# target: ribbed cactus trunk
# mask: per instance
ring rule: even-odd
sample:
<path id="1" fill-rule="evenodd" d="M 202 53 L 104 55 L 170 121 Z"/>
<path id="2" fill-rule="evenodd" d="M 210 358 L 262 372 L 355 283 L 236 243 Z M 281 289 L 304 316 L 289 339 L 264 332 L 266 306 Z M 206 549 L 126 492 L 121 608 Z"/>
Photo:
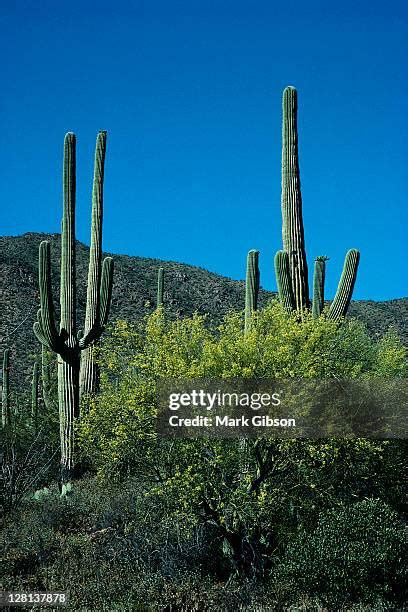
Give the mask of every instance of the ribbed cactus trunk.
<path id="1" fill-rule="evenodd" d="M 359 251 L 355 249 L 352 249 L 347 252 L 341 277 L 338 286 L 336 294 L 330 308 L 328 317 L 331 319 L 338 320 L 346 316 L 352 296 L 357 275 L 358 268 L 360 257 Z"/>
<path id="2" fill-rule="evenodd" d="M 279 300 L 288 314 L 295 310 L 295 304 L 292 290 L 292 286 L 290 273 L 289 256 L 285 251 L 278 251 L 275 256 L 274 264 Z"/>
<path id="3" fill-rule="evenodd" d="M 42 389 L 42 393 L 43 401 L 47 411 L 51 411 L 54 407 L 54 400 L 53 402 L 51 387 L 52 389 L 52 378 L 50 369 L 51 367 L 51 361 L 49 358 L 48 352 L 45 346 L 42 343 L 41 358 L 41 369 Z"/>
<path id="4" fill-rule="evenodd" d="M 104 154 L 105 132 L 98 134 L 95 174 L 97 177 L 93 201 L 92 238 L 86 320 L 84 333 L 77 333 L 76 318 L 76 253 L 75 230 L 76 166 L 76 140 L 74 134 L 67 133 L 64 143 L 64 162 L 63 177 L 64 207 L 61 238 L 60 327 L 58 332 L 55 325 L 51 281 L 50 245 L 46 240 L 40 244 L 39 257 L 39 281 L 41 308 L 38 314 L 38 321 L 34 326 L 34 331 L 41 344 L 58 355 L 58 397 L 60 421 L 61 455 L 61 479 L 63 486 L 75 476 L 76 469 L 75 452 L 75 420 L 79 415 L 80 389 L 80 360 L 81 351 L 86 350 L 98 340 L 103 331 L 107 321 L 112 291 L 113 271 L 113 262 L 111 258 L 106 258 L 100 271 L 101 248 L 102 200 L 100 182 L 103 178 L 103 158 L 98 168 L 100 152 Z"/>
<path id="5" fill-rule="evenodd" d="M 5 349 L 3 356 L 2 379 L 2 427 L 4 428 L 8 427 L 11 423 L 10 398 L 9 381 L 10 359 L 10 353 L 9 349 Z"/>
<path id="6" fill-rule="evenodd" d="M 315 260 L 314 269 L 313 288 L 312 314 L 314 318 L 318 318 L 321 314 L 323 310 L 324 306 L 324 296 L 325 276 L 326 258 L 320 257 Z"/>
<path id="7" fill-rule="evenodd" d="M 61 482 L 68 482 L 75 477 L 75 445 L 74 426 L 75 420 L 79 415 L 79 375 L 80 359 L 79 355 L 75 350 L 63 357 L 60 355 L 58 361 L 58 389 L 60 421 L 61 461 Z"/>
<path id="8" fill-rule="evenodd" d="M 86 315 L 84 335 L 88 335 L 92 329 L 100 326 L 101 314 L 100 310 L 101 306 L 100 298 L 102 269 L 102 239 L 104 171 L 106 148 L 106 131 L 98 134 L 95 153 L 94 173 L 92 197 L 92 214 L 90 256 L 88 275 Z M 80 381 L 80 395 L 94 394 L 99 388 L 99 368 L 95 360 L 95 339 L 83 352 L 81 356 Z"/>
<path id="9" fill-rule="evenodd" d="M 164 271 L 163 267 L 158 269 L 157 290 L 157 305 L 156 303 L 157 308 L 161 307 L 163 306 L 164 292 Z"/>
<path id="10" fill-rule="evenodd" d="M 38 392 L 39 374 L 39 370 L 38 363 L 39 362 L 35 361 L 33 367 L 32 381 L 31 394 L 31 411 L 32 421 L 34 428 L 35 432 L 37 432 L 38 426 Z"/>
<path id="11" fill-rule="evenodd" d="M 257 309 L 260 282 L 259 261 L 259 251 L 255 250 L 249 250 L 247 257 L 246 277 L 245 294 L 245 333 L 249 332 L 251 326 L 252 316 Z"/>
<path id="12" fill-rule="evenodd" d="M 75 231 L 76 181 L 76 140 L 74 134 L 68 133 L 65 139 L 64 149 L 63 190 L 64 205 L 61 244 L 61 280 L 60 303 L 61 312 L 60 329 L 60 335 L 64 340 L 64 348 L 58 355 L 58 395 L 59 399 L 62 481 L 69 481 L 74 475 L 74 420 L 79 414 L 79 374 L 80 356 L 78 344 L 76 325 L 76 254 Z"/>
<path id="13" fill-rule="evenodd" d="M 296 310 L 301 311 L 309 306 L 308 272 L 305 248 L 304 233 L 298 152 L 297 111 L 297 90 L 292 87 L 286 87 L 283 93 L 282 157 L 282 226 L 283 248 L 288 255 L 292 289 Z"/>

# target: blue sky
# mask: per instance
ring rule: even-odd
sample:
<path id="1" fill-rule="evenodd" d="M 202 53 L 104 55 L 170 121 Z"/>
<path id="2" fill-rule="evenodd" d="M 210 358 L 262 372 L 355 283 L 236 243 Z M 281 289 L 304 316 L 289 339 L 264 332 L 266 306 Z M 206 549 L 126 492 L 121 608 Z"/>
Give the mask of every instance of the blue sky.
<path id="1" fill-rule="evenodd" d="M 328 254 L 327 297 L 333 296 L 347 248 L 355 247 L 361 250 L 361 263 L 355 294 L 356 299 L 387 299 L 407 296 L 407 98 L 408 4 L 391 0 L 324 2 L 191 1 L 101 2 L 4 1 L 0 10 L 2 72 L 0 164 L 2 168 L 0 234 L 15 235 L 30 231 L 58 232 L 60 227 L 62 143 L 65 132 L 74 130 L 78 140 L 77 237 L 89 243 L 90 203 L 94 141 L 99 128 L 109 131 L 106 166 L 104 248 L 109 251 L 191 263 L 233 278 L 243 278 L 247 250 L 259 248 L 262 286 L 274 290 L 273 256 L 281 246 L 280 181 L 281 135 L 281 93 L 286 84 L 298 87 L 300 159 L 306 244 L 310 270 L 315 255 Z"/>

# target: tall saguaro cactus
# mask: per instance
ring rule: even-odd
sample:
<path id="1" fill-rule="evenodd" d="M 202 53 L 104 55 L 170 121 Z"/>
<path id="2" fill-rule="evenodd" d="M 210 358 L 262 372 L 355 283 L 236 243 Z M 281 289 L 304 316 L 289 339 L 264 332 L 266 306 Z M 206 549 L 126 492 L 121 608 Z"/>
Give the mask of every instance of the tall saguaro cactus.
<path id="1" fill-rule="evenodd" d="M 4 352 L 3 357 L 2 380 L 2 427 L 4 428 L 10 425 L 11 421 L 10 400 L 9 380 L 10 360 L 10 352 L 8 348 Z"/>
<path id="2" fill-rule="evenodd" d="M 305 247 L 298 151 L 297 110 L 297 90 L 293 87 L 286 87 L 283 94 L 282 161 L 282 227 L 283 249 L 276 254 L 275 261 L 275 272 L 280 300 L 287 312 L 296 311 L 300 314 L 310 306 L 308 283 L 308 272 Z M 353 249 L 347 254 L 342 275 L 336 295 L 329 313 L 330 318 L 338 320 L 345 316 L 350 303 L 356 278 L 359 260 L 359 252 Z M 312 312 L 314 317 L 320 316 L 324 305 L 325 258 L 316 258 L 314 273 Z"/>
<path id="3" fill-rule="evenodd" d="M 161 307 L 163 306 L 164 290 L 164 271 L 163 267 L 158 269 L 157 290 L 157 305 L 156 303 L 157 308 Z"/>
<path id="4" fill-rule="evenodd" d="M 305 247 L 299 165 L 298 152 L 297 109 L 297 90 L 293 87 L 286 87 L 283 93 L 282 156 L 282 229 L 283 247 L 288 255 L 293 295 L 296 309 L 300 311 L 308 306 L 309 302 L 308 281 L 308 272 Z"/>
<path id="5" fill-rule="evenodd" d="M 34 325 L 34 331 L 41 344 L 58 355 L 58 392 L 60 423 L 61 457 L 61 481 L 66 484 L 75 474 L 74 437 L 74 421 L 79 416 L 80 352 L 89 348 L 101 336 L 107 321 L 113 281 L 113 262 L 110 257 L 104 260 L 101 272 L 101 251 L 99 247 L 102 230 L 102 198 L 97 196 L 98 188 L 94 186 L 90 271 L 87 307 L 84 333 L 77 333 L 75 214 L 76 184 L 76 139 L 74 134 L 68 132 L 64 141 L 63 190 L 63 213 L 61 243 L 60 312 L 60 325 L 58 331 L 55 321 L 51 282 L 50 244 L 46 241 L 41 242 L 39 250 L 39 282 L 41 309 L 38 314 L 38 321 Z M 103 181 L 103 169 L 104 151 L 106 144 L 106 132 L 100 132 L 97 139 L 96 152 L 96 167 L 101 162 L 101 168 L 95 168 L 96 181 Z"/>
<path id="6" fill-rule="evenodd" d="M 250 250 L 248 253 L 247 258 L 245 294 L 245 333 L 249 332 L 253 312 L 257 310 L 257 306 L 260 282 L 259 263 L 259 251 L 255 250 Z"/>

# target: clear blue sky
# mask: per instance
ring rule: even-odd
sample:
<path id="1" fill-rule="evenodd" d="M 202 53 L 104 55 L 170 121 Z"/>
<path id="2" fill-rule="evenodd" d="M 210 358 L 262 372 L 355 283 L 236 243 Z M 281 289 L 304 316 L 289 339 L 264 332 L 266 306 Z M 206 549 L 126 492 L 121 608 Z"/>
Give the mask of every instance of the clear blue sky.
<path id="1" fill-rule="evenodd" d="M 281 93 L 286 84 L 298 87 L 300 156 L 306 243 L 310 270 L 315 255 L 328 254 L 327 297 L 333 296 L 347 248 L 361 249 L 361 263 L 355 295 L 357 299 L 386 299 L 407 296 L 407 112 L 408 4 L 403 1 L 385 0 L 307 1 L 291 2 L 223 0 L 110 1 L 4 1 L 0 9 L 2 74 L 1 113 L 1 192 L 0 235 L 14 235 L 29 231 L 58 232 L 60 227 L 62 142 L 66 131 L 75 131 L 78 141 L 78 238 L 89 243 L 90 203 L 94 141 L 99 128 L 109 131 L 106 170 L 104 248 L 109 251 L 179 261 L 197 265 L 233 278 L 243 278 L 247 250 L 257 247 L 261 252 L 261 285 L 274 290 L 273 255 L 281 246 L 280 185 L 281 130 Z"/>

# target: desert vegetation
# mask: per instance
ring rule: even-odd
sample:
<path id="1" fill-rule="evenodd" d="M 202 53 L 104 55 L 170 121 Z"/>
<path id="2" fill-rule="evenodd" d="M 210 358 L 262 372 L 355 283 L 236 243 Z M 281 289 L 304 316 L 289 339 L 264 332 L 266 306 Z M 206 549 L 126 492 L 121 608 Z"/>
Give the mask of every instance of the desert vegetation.
<path id="1" fill-rule="evenodd" d="M 29 385 L 12 365 L 14 357 L 6 347 L 3 358 L 0 497 L 1 513 L 2 585 L 6 590 L 68 592 L 71 610 L 208 609 L 214 610 L 305 609 L 394 609 L 404 605 L 404 557 L 407 541 L 403 475 L 407 460 L 403 440 L 356 438 L 297 439 L 263 438 L 244 440 L 193 438 L 170 440 L 157 433 L 157 390 L 160 379 L 329 379 L 344 380 L 405 379 L 408 374 L 406 344 L 393 329 L 375 334 L 365 324 L 348 315 L 360 259 L 359 250 L 349 249 L 333 302 L 325 301 L 326 256 L 315 257 L 312 291 L 309 295 L 299 170 L 296 90 L 289 86 L 283 92 L 282 201 L 283 249 L 274 257 L 278 296 L 268 295 L 260 289 L 260 258 L 257 249 L 248 252 L 245 284 L 235 287 L 243 300 L 228 308 L 200 313 L 190 303 L 189 310 L 173 309 L 168 288 L 175 283 L 172 267 L 152 265 L 153 289 L 147 294 L 139 317 L 121 316 L 108 323 L 114 282 L 113 259 L 102 254 L 103 184 L 107 133 L 99 132 L 96 145 L 87 294 L 77 298 L 77 244 L 75 238 L 75 135 L 65 136 L 63 173 L 64 201 L 60 254 L 60 325 L 56 325 L 54 272 L 49 240 L 39 244 L 39 309 L 34 327 L 39 349 L 32 355 Z M 78 329 L 77 320 L 85 314 L 83 331 Z"/>

